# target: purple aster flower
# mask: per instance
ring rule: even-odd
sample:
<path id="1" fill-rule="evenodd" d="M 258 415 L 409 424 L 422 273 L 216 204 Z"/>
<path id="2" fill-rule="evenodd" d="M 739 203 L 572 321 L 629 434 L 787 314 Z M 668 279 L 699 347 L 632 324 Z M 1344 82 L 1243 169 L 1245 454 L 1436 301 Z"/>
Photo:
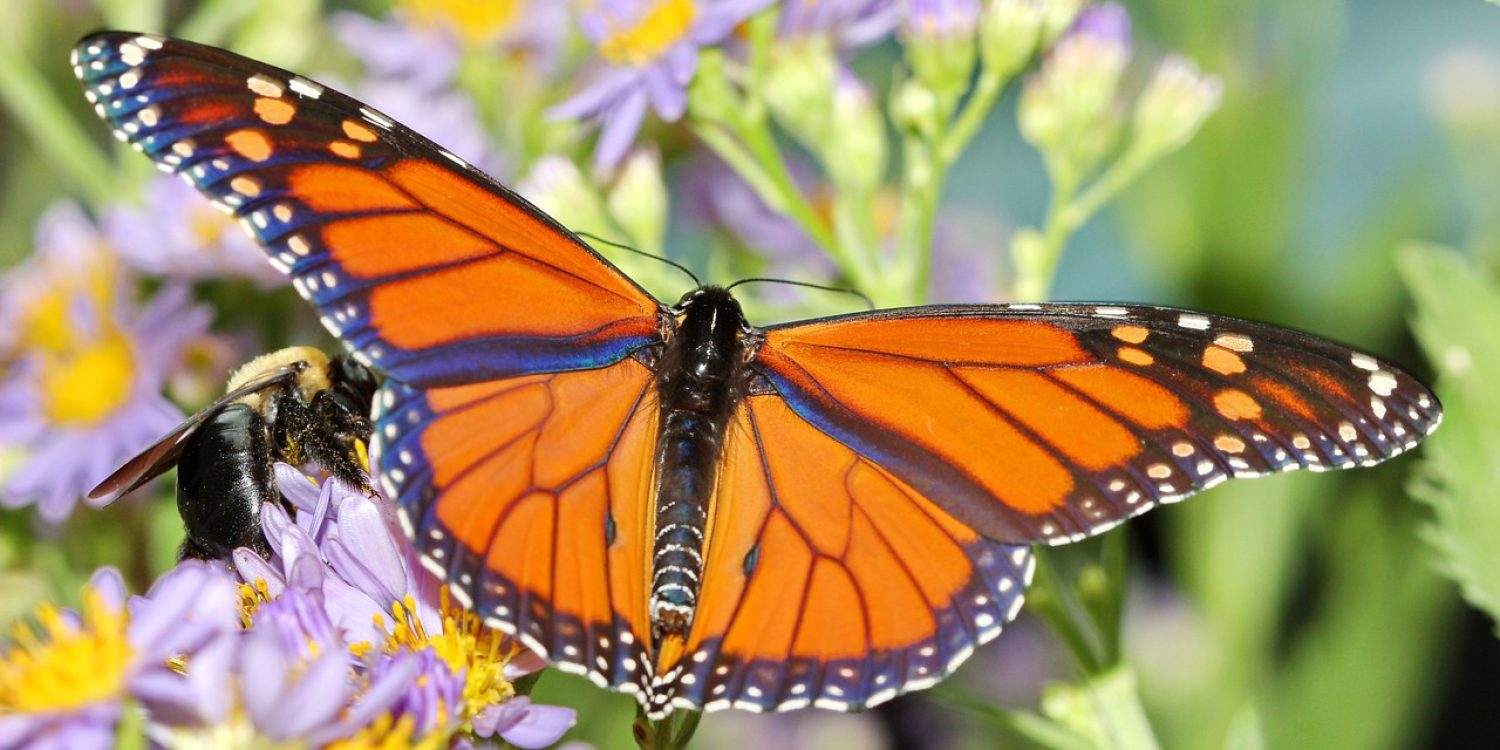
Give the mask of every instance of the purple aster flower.
<path id="1" fill-rule="evenodd" d="M 879 42 L 891 34 L 901 16 L 894 0 L 788 0 L 783 5 L 778 22 L 778 33 L 785 38 L 826 35 L 834 39 L 838 47 L 846 49 L 868 46 Z"/>
<path id="2" fill-rule="evenodd" d="M 591 118 L 601 122 L 602 130 L 595 154 L 595 165 L 602 169 L 612 169 L 626 152 L 650 107 L 666 122 L 678 121 L 686 109 L 686 89 L 696 72 L 699 48 L 724 41 L 737 25 L 772 3 L 768 0 L 603 0 L 581 13 L 580 24 L 586 37 L 593 43 L 603 63 L 584 90 L 550 110 L 551 117 L 575 119 Z"/>
<path id="3" fill-rule="evenodd" d="M 192 304 L 185 286 L 167 285 L 139 310 L 129 303 L 131 285 L 80 208 L 66 202 L 50 208 L 38 223 L 38 251 L 28 264 L 0 281 L 0 329 L 12 330 L 11 366 L 0 374 L 0 409 L 8 413 L 0 440 L 24 446 L 25 459 L 0 489 L 0 505 L 14 508 L 35 503 L 44 521 L 61 522 L 82 496 L 110 471 L 176 425 L 184 415 L 160 394 L 162 385 L 181 357 L 185 344 L 204 333 L 212 316 L 208 309 Z"/>
<path id="4" fill-rule="evenodd" d="M 22 626 L 15 643 L 0 654 L 0 748 L 111 748 L 123 698 L 167 681 L 167 659 L 193 658 L 214 638 L 236 628 L 234 588 L 223 570 L 195 563 L 166 574 L 146 596 L 127 600 L 122 579 L 116 571 L 107 567 L 96 572 L 84 593 L 82 613 L 71 613 L 45 604 L 37 613 L 41 634 Z"/>
<path id="5" fill-rule="evenodd" d="M 474 102 L 456 87 L 455 79 L 462 51 L 454 34 L 440 26 L 420 27 L 398 21 L 379 21 L 356 13 L 346 12 L 333 15 L 330 23 L 335 37 L 365 64 L 365 75 L 357 85 L 344 87 L 354 95 L 478 167 L 491 172 L 501 171 L 505 165 L 492 147 Z"/>
<path id="6" fill-rule="evenodd" d="M 473 720 L 475 736 L 485 738 L 497 736 L 509 743 L 522 748 L 541 748 L 549 746 L 558 741 L 564 733 L 576 723 L 576 714 L 571 708 L 533 704 L 527 696 L 519 696 L 498 704 L 489 706 Z"/>
<path id="7" fill-rule="evenodd" d="M 105 237 L 127 265 L 145 274 L 183 280 L 228 277 L 248 278 L 265 289 L 286 284 L 286 277 L 271 265 L 265 254 L 235 221 L 203 200 L 192 186 L 171 176 L 160 175 L 147 186 L 144 206 L 117 203 L 107 207 L 100 222 Z"/>

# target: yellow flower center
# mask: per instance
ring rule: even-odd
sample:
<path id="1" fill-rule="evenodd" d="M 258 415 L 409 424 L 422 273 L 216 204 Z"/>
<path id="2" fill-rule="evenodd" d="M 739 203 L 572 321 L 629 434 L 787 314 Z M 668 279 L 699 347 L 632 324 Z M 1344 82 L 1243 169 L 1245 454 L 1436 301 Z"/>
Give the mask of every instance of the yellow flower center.
<path id="1" fill-rule="evenodd" d="M 328 750 L 404 750 L 408 748 L 415 750 L 437 750 L 448 745 L 449 737 L 443 732 L 434 732 L 420 739 L 415 738 L 415 718 L 406 714 L 396 721 L 389 713 L 380 716 L 373 722 L 349 738 L 328 744 Z"/>
<path id="2" fill-rule="evenodd" d="M 42 384 L 44 409 L 49 421 L 66 426 L 86 426 L 96 424 L 123 406 L 131 394 L 135 376 L 134 358 L 128 339 L 119 330 L 110 330 L 97 339 L 58 355 L 48 355 L 44 357 Z"/>
<path id="3" fill-rule="evenodd" d="M 453 605 L 446 587 L 440 593 L 440 613 L 443 623 L 442 633 L 429 636 L 417 613 L 414 600 L 409 596 L 402 602 L 393 603 L 391 611 L 395 623 L 383 648 L 390 654 L 404 648 L 416 651 L 427 648 L 448 665 L 453 674 L 463 674 L 465 681 L 463 692 L 465 714 L 462 718 L 464 727 L 485 707 L 508 699 L 514 695 L 514 688 L 504 677 L 504 667 L 517 652 L 517 647 L 507 642 L 502 634 L 484 626 L 477 616 Z M 383 618 L 376 617 L 377 628 L 385 629 Z"/>
<path id="4" fill-rule="evenodd" d="M 60 610 L 48 603 L 40 607 L 36 616 L 45 637 L 41 637 L 24 622 L 13 629 L 14 645 L 0 656 L 0 714 L 57 712 L 68 711 L 121 696 L 132 653 L 126 634 L 127 613 L 108 605 L 97 591 L 88 588 L 84 594 L 82 623 L 76 626 L 64 619 Z"/>
<path id="5" fill-rule="evenodd" d="M 491 41 L 508 31 L 519 17 L 523 7 L 523 0 L 403 0 L 402 4 L 419 24 L 445 24 L 456 30 L 466 43 L 479 44 Z"/>
<path id="6" fill-rule="evenodd" d="M 688 33 L 696 16 L 697 10 L 693 0 L 658 0 L 636 25 L 619 27 L 611 30 L 599 46 L 600 54 L 609 61 L 621 64 L 640 65 L 654 60 Z"/>

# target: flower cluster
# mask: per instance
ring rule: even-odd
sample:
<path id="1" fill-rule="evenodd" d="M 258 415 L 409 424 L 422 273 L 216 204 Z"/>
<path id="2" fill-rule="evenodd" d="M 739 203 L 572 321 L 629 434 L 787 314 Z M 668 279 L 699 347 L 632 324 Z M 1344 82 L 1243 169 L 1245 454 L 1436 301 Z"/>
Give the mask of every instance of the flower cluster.
<path id="1" fill-rule="evenodd" d="M 81 615 L 44 605 L 37 616 L 41 632 L 19 625 L 10 648 L 0 656 L 0 747 L 112 747 L 123 722 L 140 721 L 148 738 L 166 747 L 213 746 L 251 741 L 352 747 L 447 746 L 459 739 L 499 738 L 519 747 L 542 747 L 554 743 L 575 722 L 572 709 L 534 704 L 515 693 L 512 680 L 544 666 L 541 661 L 449 602 L 445 589 L 418 572 L 409 543 L 391 526 L 385 501 L 328 479 L 320 485 L 288 465 L 275 468 L 291 512 L 274 503 L 263 506 L 262 525 L 273 552 L 269 561 L 244 548 L 235 551 L 233 571 L 221 564 L 187 560 L 163 576 L 147 595 L 126 600 L 122 580 L 111 568 L 100 571 L 85 591 Z"/>

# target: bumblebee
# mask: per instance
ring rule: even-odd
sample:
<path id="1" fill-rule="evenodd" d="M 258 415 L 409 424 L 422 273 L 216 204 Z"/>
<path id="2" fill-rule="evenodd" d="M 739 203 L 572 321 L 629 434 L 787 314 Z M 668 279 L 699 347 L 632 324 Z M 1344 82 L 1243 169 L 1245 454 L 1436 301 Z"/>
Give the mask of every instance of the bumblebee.
<path id="1" fill-rule="evenodd" d="M 335 477 L 368 492 L 363 451 L 371 432 L 370 411 L 379 382 L 372 370 L 346 356 L 331 357 L 311 347 L 293 347 L 260 356 L 239 368 L 228 381 L 225 395 L 191 417 L 115 471 L 88 494 L 91 499 L 118 498 L 177 465 L 177 505 L 187 533 L 178 558 L 227 559 L 236 547 L 247 547 L 266 557 L 270 551 L 260 528 L 261 504 L 282 501 L 274 480 L 273 462 L 282 461 L 298 467 L 312 463 Z"/>

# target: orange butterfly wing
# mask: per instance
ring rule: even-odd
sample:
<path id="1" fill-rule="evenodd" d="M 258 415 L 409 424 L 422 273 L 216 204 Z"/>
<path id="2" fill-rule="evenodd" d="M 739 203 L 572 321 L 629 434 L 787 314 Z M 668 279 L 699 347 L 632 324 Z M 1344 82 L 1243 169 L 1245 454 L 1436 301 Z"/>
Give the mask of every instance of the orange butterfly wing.
<path id="1" fill-rule="evenodd" d="M 1294 331 L 1220 316 L 1145 306 L 1019 305 L 928 307 L 839 317 L 770 328 L 752 366 L 799 416 L 905 482 L 966 525 L 994 540 L 1063 543 L 1101 531 L 1158 503 L 1173 501 L 1227 479 L 1301 468 L 1328 469 L 1368 465 L 1403 452 L 1436 427 L 1442 413 L 1434 395 L 1403 372 L 1364 354 Z"/>
<path id="2" fill-rule="evenodd" d="M 634 691 L 646 682 L 650 663 L 643 650 L 649 640 L 646 600 L 652 519 L 652 475 L 657 418 L 653 373 L 633 357 L 606 368 L 526 376 L 446 388 L 416 389 L 389 383 L 376 408 L 372 460 L 384 468 L 379 479 L 388 497 L 398 502 L 403 520 L 425 566 L 446 582 L 464 606 L 569 671 L 588 675 L 599 685 Z"/>
<path id="3" fill-rule="evenodd" d="M 75 69 L 98 113 L 112 125 L 117 136 L 198 188 L 220 208 L 233 214 L 320 313 L 321 321 L 366 363 L 409 385 L 453 385 L 519 374 L 600 367 L 618 361 L 643 345 L 659 342 L 659 303 L 556 222 L 483 173 L 419 135 L 353 99 L 290 72 L 211 47 L 148 35 L 106 31 L 83 39 L 75 50 Z"/>
<path id="4" fill-rule="evenodd" d="M 757 395 L 743 401 L 731 425 L 719 485 L 711 510 L 701 597 L 681 661 L 659 667 L 671 688 L 656 691 L 651 709 L 660 710 L 668 700 L 683 708 L 785 710 L 811 705 L 848 711 L 877 704 L 902 692 L 932 685 L 960 665 L 977 645 L 991 640 L 1019 611 L 1034 564 L 1028 547 L 987 541 L 883 469 L 808 424 L 775 395 Z"/>

